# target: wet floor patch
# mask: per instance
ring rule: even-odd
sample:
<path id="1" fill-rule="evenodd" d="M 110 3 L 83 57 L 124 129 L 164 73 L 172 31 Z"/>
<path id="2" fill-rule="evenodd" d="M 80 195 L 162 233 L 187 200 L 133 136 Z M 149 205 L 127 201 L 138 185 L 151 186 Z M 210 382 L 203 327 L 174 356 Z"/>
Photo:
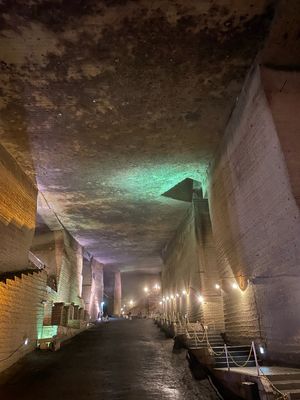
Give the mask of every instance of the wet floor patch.
<path id="1" fill-rule="evenodd" d="M 197 381 L 192 377 L 184 352 L 177 354 L 172 353 L 173 340 L 165 338 L 164 334 L 155 326 L 151 320 L 114 320 L 107 324 L 102 324 L 83 333 L 75 338 L 59 352 L 53 353 L 36 351 L 23 359 L 18 366 L 0 379 L 0 398 L 7 400 L 34 400 L 39 398 L 45 400 L 151 400 L 155 399 L 164 400 L 215 400 L 217 396 L 207 380 Z"/>

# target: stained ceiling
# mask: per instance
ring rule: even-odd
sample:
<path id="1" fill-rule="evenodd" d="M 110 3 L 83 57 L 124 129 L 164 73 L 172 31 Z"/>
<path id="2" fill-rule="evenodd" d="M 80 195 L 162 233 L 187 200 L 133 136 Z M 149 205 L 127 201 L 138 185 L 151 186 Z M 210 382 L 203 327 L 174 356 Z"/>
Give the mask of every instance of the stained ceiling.
<path id="1" fill-rule="evenodd" d="M 272 8 L 268 0 L 114 0 L 91 1 L 65 0 L 57 1 L 32 0 L 28 1 L 2 0 L 0 4 L 0 54 L 1 60 L 0 91 L 0 141 L 36 183 L 41 193 L 39 221 L 43 220 L 52 225 L 46 210 L 49 206 L 61 222 L 86 249 L 102 263 L 126 270 L 158 271 L 161 266 L 160 251 L 175 230 L 187 209 L 189 203 L 161 195 L 186 178 L 203 181 L 208 163 L 220 139 L 226 122 L 235 103 L 248 68 L 264 42 L 272 16 Z"/>

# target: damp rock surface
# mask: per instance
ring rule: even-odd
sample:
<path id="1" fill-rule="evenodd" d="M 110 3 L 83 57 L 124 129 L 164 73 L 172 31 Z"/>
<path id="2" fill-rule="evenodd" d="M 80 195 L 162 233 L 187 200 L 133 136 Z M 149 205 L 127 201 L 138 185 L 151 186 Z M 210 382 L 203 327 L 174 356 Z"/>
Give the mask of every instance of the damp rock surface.
<path id="1" fill-rule="evenodd" d="M 48 352 L 44 353 L 36 351 L 23 359 L 18 365 L 0 377 L 0 395 L 7 400 L 31 400 L 39 398 L 48 399 L 71 400 L 142 400 L 154 399 L 169 400 L 191 400 L 195 399 L 206 400 L 218 399 L 208 381 L 196 381 L 192 376 L 185 358 L 185 352 L 178 354 L 172 354 L 173 340 L 165 338 L 164 334 L 155 326 L 151 320 L 113 320 L 106 324 L 102 324 L 83 333 L 75 338 L 59 352 L 53 353 Z"/>

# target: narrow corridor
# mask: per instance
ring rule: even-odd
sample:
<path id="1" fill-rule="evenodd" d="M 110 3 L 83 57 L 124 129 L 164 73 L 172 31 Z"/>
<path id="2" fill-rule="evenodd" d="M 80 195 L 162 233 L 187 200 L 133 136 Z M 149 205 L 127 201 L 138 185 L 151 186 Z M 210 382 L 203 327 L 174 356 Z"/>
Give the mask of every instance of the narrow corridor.
<path id="1" fill-rule="evenodd" d="M 172 354 L 173 340 L 167 339 L 150 320 L 138 320 L 113 320 L 106 324 L 102 324 L 83 333 L 75 338 L 60 351 L 55 353 L 37 351 L 30 354 L 21 361 L 14 372 L 10 371 L 1 377 L 0 384 L 0 398 L 7 400 L 33 400 L 37 399 L 50 400 L 124 400 L 151 400 L 156 399 L 169 400 L 191 400 L 195 399 L 210 400 L 217 398 L 208 381 L 197 381 L 192 378 L 184 352 L 180 354 Z"/>

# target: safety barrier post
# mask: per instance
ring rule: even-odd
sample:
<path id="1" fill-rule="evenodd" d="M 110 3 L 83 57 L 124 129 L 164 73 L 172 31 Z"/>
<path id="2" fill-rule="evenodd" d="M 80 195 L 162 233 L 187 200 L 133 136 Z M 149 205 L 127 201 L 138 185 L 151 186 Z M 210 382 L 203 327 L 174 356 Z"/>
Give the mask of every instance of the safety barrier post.
<path id="1" fill-rule="evenodd" d="M 255 346 L 254 341 L 252 341 L 252 344 L 251 344 L 255 360 L 256 367 L 257 371 L 257 376 L 260 376 L 260 370 L 258 362 L 257 357 Z"/>
<path id="2" fill-rule="evenodd" d="M 230 367 L 228 355 L 227 345 L 225 344 L 224 343 L 224 347 L 226 358 L 226 360 L 228 371 L 230 371 Z"/>

